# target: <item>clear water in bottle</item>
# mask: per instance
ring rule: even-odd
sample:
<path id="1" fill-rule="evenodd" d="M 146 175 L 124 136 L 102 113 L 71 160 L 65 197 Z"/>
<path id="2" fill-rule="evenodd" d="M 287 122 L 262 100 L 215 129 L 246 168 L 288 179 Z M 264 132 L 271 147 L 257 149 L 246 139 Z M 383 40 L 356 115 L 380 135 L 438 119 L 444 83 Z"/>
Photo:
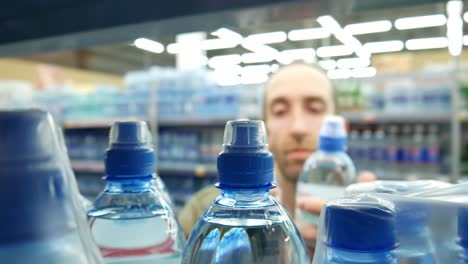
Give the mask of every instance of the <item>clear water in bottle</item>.
<path id="1" fill-rule="evenodd" d="M 343 196 L 345 191 L 345 187 L 355 181 L 356 175 L 356 171 L 353 162 L 345 152 L 347 135 L 344 125 L 344 118 L 337 116 L 326 117 L 320 131 L 319 146 L 318 151 L 312 154 L 306 161 L 299 177 L 298 192 L 298 196 L 309 195 L 328 200 L 338 198 Z M 310 222 L 318 224 L 318 216 L 312 215 L 306 212 L 298 212 Z"/>
<path id="2" fill-rule="evenodd" d="M 91 232 L 104 258 L 107 263 L 130 263 L 134 264 L 159 263 L 180 263 L 181 254 L 183 246 L 183 235 L 176 220 L 174 213 L 167 199 L 161 192 L 160 188 L 156 186 L 154 175 L 154 150 L 151 145 L 151 136 L 145 122 L 117 122 L 111 127 L 109 148 L 106 152 L 106 178 L 107 184 L 106 188 L 97 198 L 92 209 L 88 213 Z"/>
<path id="3" fill-rule="evenodd" d="M 219 182 L 216 186 L 221 189 L 221 193 L 202 216 L 192 232 L 183 253 L 182 263 L 198 264 L 213 263 L 234 264 L 245 263 L 306 263 L 310 262 L 304 243 L 295 225 L 284 209 L 269 193 L 269 189 L 273 188 L 273 156 L 268 150 L 264 125 L 261 121 L 229 121 L 226 126 L 224 141 L 224 149 L 218 157 L 218 168 Z"/>
<path id="4" fill-rule="evenodd" d="M 94 264 L 103 263 L 96 246 L 93 241 L 86 223 L 85 213 L 75 181 L 73 181 L 71 172 L 63 143 L 59 137 L 54 122 L 48 113 L 36 110 L 0 112 L 0 153 L 8 153 L 8 155 L 0 155 L 0 199 L 6 203 L 2 207 L 2 216 L 0 220 L 0 262 L 15 264 L 45 263 L 50 264 Z"/>

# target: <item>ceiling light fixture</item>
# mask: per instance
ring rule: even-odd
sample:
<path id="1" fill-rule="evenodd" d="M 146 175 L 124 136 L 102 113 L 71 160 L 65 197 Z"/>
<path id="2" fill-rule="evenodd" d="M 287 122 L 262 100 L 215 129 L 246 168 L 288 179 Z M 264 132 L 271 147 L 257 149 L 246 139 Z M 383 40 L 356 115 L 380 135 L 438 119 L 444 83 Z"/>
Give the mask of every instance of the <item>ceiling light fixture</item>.
<path id="1" fill-rule="evenodd" d="M 411 39 L 406 41 L 405 45 L 408 50 L 418 50 L 431 49 L 444 48 L 448 47 L 448 39 L 445 37 L 436 37 L 432 38 L 427 38 Z"/>
<path id="2" fill-rule="evenodd" d="M 352 74 L 351 70 L 347 69 L 332 69 L 327 72 L 327 76 L 331 79 L 346 79 L 350 78 Z"/>
<path id="3" fill-rule="evenodd" d="M 448 15 L 447 24 L 447 33 L 448 45 L 449 53 L 453 56 L 460 56 L 463 46 L 463 19 L 462 21 L 463 2 L 460 0 L 451 0 L 447 2 L 447 17 Z"/>
<path id="4" fill-rule="evenodd" d="M 330 32 L 329 32 L 323 28 L 308 28 L 306 29 L 301 29 L 291 30 L 288 34 L 288 39 L 292 41 L 312 40 L 317 39 L 322 39 L 330 37 Z"/>
<path id="5" fill-rule="evenodd" d="M 246 40 L 258 43 L 264 44 L 281 43 L 286 41 L 287 39 L 287 35 L 286 33 L 281 31 L 276 31 L 278 32 L 261 33 L 257 34 L 253 34 L 246 37 Z"/>
<path id="6" fill-rule="evenodd" d="M 316 52 L 316 55 L 323 58 L 328 57 L 347 56 L 352 54 L 353 50 L 349 47 L 344 45 L 337 45 L 333 46 L 326 46 L 318 48 Z"/>
<path id="7" fill-rule="evenodd" d="M 216 68 L 223 67 L 227 65 L 233 65 L 240 64 L 241 62 L 241 55 L 237 54 L 232 54 L 230 55 L 225 55 L 217 56 L 213 57 L 208 60 L 208 66 L 212 68 Z"/>
<path id="8" fill-rule="evenodd" d="M 340 25 L 332 16 L 327 15 L 325 16 L 321 16 L 317 18 L 317 22 L 324 28 L 332 34 L 345 45 L 351 47 L 352 51 L 356 53 L 359 57 L 368 58 L 370 57 L 370 53 L 365 50 L 359 40 L 358 40 L 352 35 L 348 32 L 343 29 Z"/>
<path id="9" fill-rule="evenodd" d="M 321 60 L 323 61 L 319 61 L 318 63 L 321 68 L 325 70 L 331 70 L 335 68 L 336 68 L 336 61 L 334 60 Z"/>
<path id="10" fill-rule="evenodd" d="M 368 67 L 364 68 L 356 68 L 352 70 L 351 75 L 354 78 L 369 78 L 374 76 L 377 74 L 377 70 L 373 67 Z"/>
<path id="11" fill-rule="evenodd" d="M 382 20 L 380 21 L 376 21 L 360 23 L 350 24 L 344 27 L 344 30 L 348 32 L 352 35 L 370 34 L 371 33 L 386 32 L 390 31 L 392 28 L 392 23 L 388 20 Z"/>
<path id="12" fill-rule="evenodd" d="M 301 49 L 296 49 L 284 50 L 279 53 L 276 59 L 279 63 L 284 64 L 289 64 L 295 61 L 296 60 L 302 60 L 308 63 L 316 62 L 315 61 L 315 50 L 312 48 L 305 48 Z"/>
<path id="13" fill-rule="evenodd" d="M 358 68 L 368 67 L 371 63 L 370 59 L 365 58 L 361 58 L 357 57 L 359 58 L 349 58 L 339 59 L 336 64 L 337 64 L 337 67 L 341 69 Z"/>
<path id="14" fill-rule="evenodd" d="M 442 14 L 437 14 L 433 15 L 419 16 L 412 17 L 400 18 L 396 20 L 394 24 L 396 29 L 400 30 L 404 30 L 420 28 L 433 27 L 442 26 L 446 24 L 447 20 L 446 16 Z"/>
<path id="15" fill-rule="evenodd" d="M 395 52 L 400 51 L 404 49 L 404 45 L 403 41 L 399 40 L 391 40 L 389 41 L 369 42 L 364 44 L 363 46 L 368 52 L 372 53 L 376 53 Z"/>
<path id="16" fill-rule="evenodd" d="M 164 50 L 164 45 L 158 42 L 145 38 L 139 38 L 134 41 L 134 45 L 138 48 L 143 50 L 155 53 L 162 53 Z"/>

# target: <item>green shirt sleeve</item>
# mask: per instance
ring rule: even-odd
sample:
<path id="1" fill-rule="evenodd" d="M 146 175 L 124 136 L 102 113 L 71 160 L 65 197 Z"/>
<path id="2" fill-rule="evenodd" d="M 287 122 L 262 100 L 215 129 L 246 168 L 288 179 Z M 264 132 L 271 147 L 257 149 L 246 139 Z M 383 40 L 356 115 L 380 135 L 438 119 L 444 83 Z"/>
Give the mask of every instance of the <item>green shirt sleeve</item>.
<path id="1" fill-rule="evenodd" d="M 211 204 L 219 194 L 221 192 L 213 186 L 208 186 L 197 192 L 188 202 L 184 207 L 179 214 L 179 222 L 186 236 L 188 237 L 192 231 L 193 228 L 200 218 L 205 211 Z"/>

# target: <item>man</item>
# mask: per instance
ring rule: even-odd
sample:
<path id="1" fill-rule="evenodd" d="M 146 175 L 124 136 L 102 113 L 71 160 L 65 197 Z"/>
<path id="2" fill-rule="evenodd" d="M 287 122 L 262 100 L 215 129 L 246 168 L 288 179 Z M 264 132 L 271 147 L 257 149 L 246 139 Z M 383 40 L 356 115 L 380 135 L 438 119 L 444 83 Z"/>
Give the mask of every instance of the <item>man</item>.
<path id="1" fill-rule="evenodd" d="M 333 114 L 335 110 L 334 95 L 333 87 L 330 81 L 321 70 L 303 63 L 293 63 L 282 68 L 271 77 L 265 89 L 264 112 L 264 119 L 268 135 L 269 147 L 275 158 L 275 175 L 280 191 L 280 201 L 293 218 L 296 206 L 296 188 L 299 175 L 306 159 L 317 149 L 319 132 L 321 124 L 325 115 Z M 197 193 L 180 213 L 179 221 L 187 236 L 199 218 L 220 192 L 214 187 L 208 187 Z M 311 213 L 319 214 L 321 209 L 325 202 L 317 198 L 308 197 L 299 200 L 298 207 Z M 316 235 L 316 227 L 297 223 L 300 230 L 305 240 L 315 241 Z M 363 177 L 373 179 L 372 175 Z"/>

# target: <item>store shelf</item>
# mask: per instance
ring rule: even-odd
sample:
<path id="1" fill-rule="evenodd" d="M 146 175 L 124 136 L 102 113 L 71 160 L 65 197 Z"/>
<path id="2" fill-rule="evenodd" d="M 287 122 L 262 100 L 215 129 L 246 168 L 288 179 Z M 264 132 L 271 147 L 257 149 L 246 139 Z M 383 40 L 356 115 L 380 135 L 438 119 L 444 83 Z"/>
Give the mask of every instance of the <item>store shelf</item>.
<path id="1" fill-rule="evenodd" d="M 224 127 L 227 121 L 232 120 L 238 119 L 238 117 L 229 116 L 229 117 L 204 118 L 185 118 L 163 119 L 159 119 L 157 124 L 161 127 L 166 127 L 189 126 L 215 126 Z M 259 119 L 257 118 L 250 118 L 253 119 Z"/>
<path id="2" fill-rule="evenodd" d="M 449 122 L 451 117 L 450 113 L 433 113 L 435 114 L 427 113 L 413 113 L 389 114 L 377 113 L 355 112 L 343 112 L 339 114 L 345 118 L 351 123 L 416 123 L 424 123 L 439 122 L 437 123 Z M 468 121 L 468 113 L 466 116 Z"/>
<path id="3" fill-rule="evenodd" d="M 188 164 L 175 163 L 169 164 L 161 163 L 158 167 L 158 174 L 168 175 L 172 176 L 189 177 L 196 177 L 200 178 L 209 177 L 216 177 L 217 173 L 215 165 L 206 165 L 198 164 L 200 165 Z M 104 174 L 105 169 L 104 167 L 104 163 L 100 161 L 72 161 L 71 164 L 72 169 L 76 172 L 84 172 L 89 173 Z"/>
<path id="4" fill-rule="evenodd" d="M 105 119 L 88 120 L 72 121 L 65 121 L 62 125 L 64 129 L 86 129 L 91 128 L 89 129 L 104 128 L 110 128 L 114 122 L 119 121 L 141 120 L 146 120 L 146 118 L 138 117 L 123 117 L 125 118 Z"/>
<path id="5" fill-rule="evenodd" d="M 160 163 L 158 166 L 158 174 L 163 175 L 174 175 L 190 177 L 195 177 L 202 178 L 207 177 L 213 178 L 217 177 L 217 172 L 216 167 L 213 163 L 212 165 L 200 164 L 196 165 L 192 164 L 174 163 L 170 164 L 166 163 Z"/>

